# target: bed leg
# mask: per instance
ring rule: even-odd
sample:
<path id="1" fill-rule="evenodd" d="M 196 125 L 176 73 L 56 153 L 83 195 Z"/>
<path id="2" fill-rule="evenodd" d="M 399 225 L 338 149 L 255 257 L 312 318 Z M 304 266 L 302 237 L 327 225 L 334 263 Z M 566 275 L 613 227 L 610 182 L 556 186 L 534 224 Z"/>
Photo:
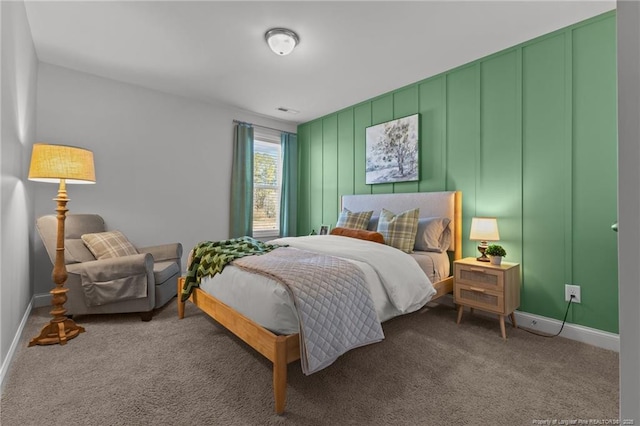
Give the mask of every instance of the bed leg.
<path id="1" fill-rule="evenodd" d="M 287 378 L 286 340 L 284 336 L 279 336 L 276 338 L 275 353 L 275 359 L 273 363 L 273 385 L 275 404 L 275 410 L 277 414 L 282 414 L 284 411 L 286 402 Z"/>
<path id="2" fill-rule="evenodd" d="M 177 298 L 178 318 L 183 320 L 184 316 L 184 312 L 185 304 L 186 303 L 181 300 L 181 293 L 184 282 L 184 277 L 180 277 L 178 278 L 177 289 Z"/>

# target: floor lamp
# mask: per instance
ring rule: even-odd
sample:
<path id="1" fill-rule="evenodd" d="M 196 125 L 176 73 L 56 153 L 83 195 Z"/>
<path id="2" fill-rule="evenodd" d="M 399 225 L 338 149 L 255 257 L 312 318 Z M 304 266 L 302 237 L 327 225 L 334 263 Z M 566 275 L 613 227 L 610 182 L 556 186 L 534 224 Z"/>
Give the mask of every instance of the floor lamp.
<path id="1" fill-rule="evenodd" d="M 30 340 L 29 346 L 37 345 L 64 344 L 85 330 L 71 319 L 65 316 L 66 310 L 63 305 L 66 301 L 68 289 L 64 287 L 67 277 L 64 255 L 65 227 L 66 205 L 69 200 L 66 189 L 66 184 L 95 184 L 95 172 L 92 152 L 81 148 L 60 145 L 34 144 L 32 153 L 28 180 L 53 183 L 59 183 L 58 195 L 54 199 L 57 203 L 57 240 L 55 262 L 52 277 L 56 287 L 51 291 L 53 309 L 49 312 L 53 317 L 48 324 L 43 327 L 39 335 Z"/>

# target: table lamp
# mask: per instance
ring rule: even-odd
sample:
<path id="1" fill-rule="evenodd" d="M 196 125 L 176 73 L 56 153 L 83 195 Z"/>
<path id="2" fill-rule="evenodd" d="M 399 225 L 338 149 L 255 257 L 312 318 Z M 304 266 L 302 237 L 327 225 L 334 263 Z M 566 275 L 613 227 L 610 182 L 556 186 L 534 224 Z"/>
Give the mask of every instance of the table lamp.
<path id="1" fill-rule="evenodd" d="M 55 262 L 52 274 L 52 278 L 55 284 L 55 288 L 51 290 L 53 307 L 50 313 L 53 317 L 48 324 L 44 326 L 39 335 L 30 340 L 29 346 L 38 345 L 64 344 L 85 330 L 71 319 L 65 316 L 66 310 L 63 305 L 66 301 L 68 289 L 63 287 L 67 277 L 64 255 L 65 221 L 67 209 L 66 205 L 69 200 L 66 189 L 66 184 L 95 184 L 95 175 L 93 153 L 88 150 L 71 146 L 53 145 L 39 143 L 33 145 L 28 180 L 46 182 L 59 184 L 58 194 L 54 199 L 57 203 L 57 238 Z"/>
<path id="2" fill-rule="evenodd" d="M 472 219 L 470 235 L 470 240 L 480 241 L 478 249 L 482 255 L 475 260 L 486 262 L 491 261 L 485 254 L 488 245 L 487 244 L 488 241 L 495 241 L 500 240 L 497 222 L 496 218 L 480 217 L 474 217 Z"/>

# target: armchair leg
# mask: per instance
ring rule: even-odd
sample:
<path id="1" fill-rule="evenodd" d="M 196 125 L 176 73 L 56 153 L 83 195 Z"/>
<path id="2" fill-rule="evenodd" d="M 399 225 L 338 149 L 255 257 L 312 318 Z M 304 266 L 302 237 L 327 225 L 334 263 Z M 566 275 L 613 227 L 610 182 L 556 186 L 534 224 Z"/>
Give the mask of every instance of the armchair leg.
<path id="1" fill-rule="evenodd" d="M 141 312 L 141 320 L 145 322 L 151 321 L 152 317 L 153 311 L 149 311 L 147 312 Z"/>

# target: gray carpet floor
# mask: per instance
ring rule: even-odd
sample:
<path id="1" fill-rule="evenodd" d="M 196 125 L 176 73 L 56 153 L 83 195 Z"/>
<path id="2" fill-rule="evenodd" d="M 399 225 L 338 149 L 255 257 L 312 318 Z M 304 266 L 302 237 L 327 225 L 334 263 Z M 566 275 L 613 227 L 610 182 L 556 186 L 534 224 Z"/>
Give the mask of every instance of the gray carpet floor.
<path id="1" fill-rule="evenodd" d="M 385 322 L 385 341 L 351 351 L 324 370 L 310 376 L 303 376 L 299 362 L 290 364 L 287 411 L 282 417 L 273 413 L 271 364 L 189 303 L 184 320 L 178 320 L 174 301 L 156 312 L 151 322 L 141 322 L 137 314 L 76 317 L 77 322 L 88 330 L 65 345 L 26 347 L 27 343 L 49 319 L 48 308 L 34 309 L 8 375 L 0 406 L 0 422 L 3 426 L 34 425 L 355 425 L 532 425 L 537 420 L 613 419 L 618 417 L 618 354 L 562 338 L 542 338 L 509 327 L 507 342 L 501 339 L 497 320 L 467 313 L 458 327 L 454 309 L 442 305 Z"/>

